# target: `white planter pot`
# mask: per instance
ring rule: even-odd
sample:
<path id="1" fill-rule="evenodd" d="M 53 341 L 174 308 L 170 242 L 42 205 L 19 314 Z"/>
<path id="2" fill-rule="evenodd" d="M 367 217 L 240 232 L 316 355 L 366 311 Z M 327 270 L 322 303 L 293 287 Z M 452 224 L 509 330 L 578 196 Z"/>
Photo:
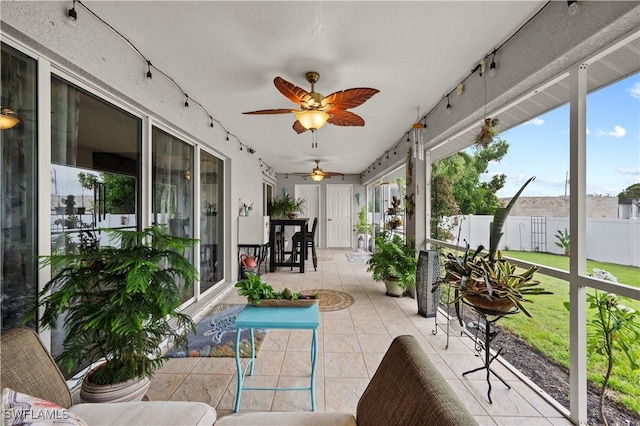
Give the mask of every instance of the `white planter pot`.
<path id="1" fill-rule="evenodd" d="M 89 382 L 88 378 L 91 374 L 91 372 L 84 377 L 80 393 L 81 402 L 88 403 L 117 402 L 138 401 L 142 400 L 149 388 L 151 383 L 150 379 L 146 377 L 133 379 L 125 382 L 109 385 L 96 385 Z"/>
<path id="2" fill-rule="evenodd" d="M 385 285 L 386 289 L 386 293 L 388 296 L 397 297 L 404 297 L 405 292 L 397 283 L 397 281 L 389 280 L 384 280 Z"/>

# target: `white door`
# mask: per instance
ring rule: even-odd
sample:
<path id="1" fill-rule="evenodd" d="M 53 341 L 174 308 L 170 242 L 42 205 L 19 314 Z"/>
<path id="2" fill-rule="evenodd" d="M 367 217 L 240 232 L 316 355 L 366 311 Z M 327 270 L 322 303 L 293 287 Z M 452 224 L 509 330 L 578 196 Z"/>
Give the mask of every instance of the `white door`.
<path id="1" fill-rule="evenodd" d="M 314 218 L 319 217 L 320 207 L 320 185 L 314 184 L 307 185 L 301 184 L 296 184 L 294 187 L 295 198 L 302 198 L 306 200 L 301 213 L 299 217 L 304 217 L 309 218 L 309 229 L 310 231 Z M 318 247 L 318 236 L 316 231 L 315 243 Z"/>
<path id="2" fill-rule="evenodd" d="M 346 184 L 326 184 L 326 214 L 327 220 L 326 233 L 327 247 L 332 248 L 340 248 L 351 247 L 352 243 L 352 219 L 351 215 L 352 207 L 352 185 Z"/>

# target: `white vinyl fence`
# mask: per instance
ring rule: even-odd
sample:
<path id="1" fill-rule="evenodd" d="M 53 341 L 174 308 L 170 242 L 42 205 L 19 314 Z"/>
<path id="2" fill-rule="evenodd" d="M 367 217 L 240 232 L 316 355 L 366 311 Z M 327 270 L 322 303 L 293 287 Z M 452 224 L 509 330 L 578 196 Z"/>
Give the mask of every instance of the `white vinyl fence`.
<path id="1" fill-rule="evenodd" d="M 587 218 L 587 258 L 593 260 L 640 267 L 640 222 L 639 218 L 623 219 L 611 219 Z M 499 249 L 504 250 L 537 251 L 558 254 L 564 254 L 563 249 L 555 244 L 559 241 L 556 237 L 558 231 L 564 231 L 569 229 L 569 217 L 546 217 L 508 216 L 503 230 L 504 234 L 500 242 Z M 450 242 L 455 244 L 459 234 L 459 245 L 464 246 L 464 239 L 468 242 L 473 250 L 482 243 L 488 250 L 489 244 L 490 227 L 494 216 L 467 215 L 446 218 L 453 226 L 451 230 L 455 238 Z"/>

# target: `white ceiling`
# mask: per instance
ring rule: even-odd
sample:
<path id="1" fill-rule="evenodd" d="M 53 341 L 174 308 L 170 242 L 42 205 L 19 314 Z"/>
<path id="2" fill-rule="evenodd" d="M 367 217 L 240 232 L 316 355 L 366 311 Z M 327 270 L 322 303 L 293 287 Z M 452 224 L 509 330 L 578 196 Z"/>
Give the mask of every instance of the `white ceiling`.
<path id="1" fill-rule="evenodd" d="M 325 171 L 358 174 L 398 141 L 416 120 L 416 106 L 424 114 L 465 77 L 480 59 L 502 43 L 542 7 L 546 1 L 387 1 L 322 1 L 268 1 L 128 2 L 84 1 L 86 5 L 128 39 L 158 68 L 173 78 L 188 96 L 202 104 L 207 111 L 244 144 L 255 149 L 260 158 L 279 173 L 303 172 L 312 170 L 316 157 Z M 242 115 L 246 111 L 274 108 L 296 108 L 272 83 L 277 75 L 309 91 L 304 73 L 313 70 L 321 74 L 315 90 L 325 95 L 335 91 L 356 87 L 373 87 L 381 91 L 362 105 L 352 110 L 366 121 L 365 127 L 341 127 L 326 125 L 318 131 L 318 148 L 312 149 L 310 131 L 299 135 L 291 129 L 296 115 Z M 85 12 L 78 6 L 80 20 Z M 162 77 L 156 72 L 153 79 Z"/>

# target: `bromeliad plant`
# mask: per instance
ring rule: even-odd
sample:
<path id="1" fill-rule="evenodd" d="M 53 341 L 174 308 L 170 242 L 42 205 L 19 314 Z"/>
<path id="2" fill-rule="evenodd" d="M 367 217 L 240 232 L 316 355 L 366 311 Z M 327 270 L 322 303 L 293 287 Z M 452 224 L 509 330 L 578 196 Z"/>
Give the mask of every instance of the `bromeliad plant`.
<path id="1" fill-rule="evenodd" d="M 524 189 L 536 177 L 531 177 L 519 190 L 506 207 L 498 208 L 494 216 L 490 237 L 490 246 L 488 255 L 484 256 L 480 254 L 485 247 L 479 246 L 474 252 L 470 252 L 468 243 L 463 257 L 459 257 L 451 253 L 447 253 L 444 266 L 446 275 L 438 283 L 448 283 L 454 290 L 454 304 L 459 314 L 459 303 L 463 300 L 470 304 L 490 311 L 505 312 L 511 310 L 516 307 L 526 315 L 532 317 L 524 304 L 533 302 L 527 296 L 553 293 L 537 286 L 541 283 L 533 279 L 535 272 L 540 268 L 533 266 L 523 272 L 517 272 L 517 266 L 502 258 L 498 245 L 503 234 L 502 230 L 511 209 Z"/>

